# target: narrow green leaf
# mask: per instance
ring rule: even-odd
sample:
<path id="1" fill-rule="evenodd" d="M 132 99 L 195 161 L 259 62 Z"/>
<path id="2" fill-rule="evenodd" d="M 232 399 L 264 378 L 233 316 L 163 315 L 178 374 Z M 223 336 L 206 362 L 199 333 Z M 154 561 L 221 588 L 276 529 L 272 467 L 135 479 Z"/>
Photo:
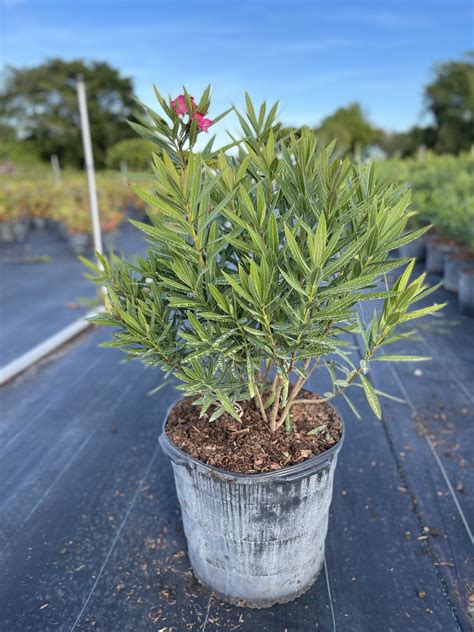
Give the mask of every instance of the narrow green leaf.
<path id="1" fill-rule="evenodd" d="M 380 419 L 381 417 L 381 409 L 379 400 L 374 388 L 367 378 L 361 374 L 359 376 L 366 395 L 367 400 L 369 404 L 376 416 Z"/>

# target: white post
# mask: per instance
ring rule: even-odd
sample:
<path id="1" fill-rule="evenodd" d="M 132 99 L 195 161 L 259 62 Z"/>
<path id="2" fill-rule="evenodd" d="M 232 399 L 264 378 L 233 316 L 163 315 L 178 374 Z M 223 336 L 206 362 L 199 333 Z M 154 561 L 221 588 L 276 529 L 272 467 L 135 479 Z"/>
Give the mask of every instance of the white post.
<path id="1" fill-rule="evenodd" d="M 86 96 L 86 89 L 83 77 L 79 75 L 76 82 L 80 116 L 81 126 L 85 163 L 88 183 L 91 217 L 92 219 L 93 237 L 95 252 L 103 253 L 101 229 L 100 226 L 98 206 L 95 176 L 92 146 Z"/>
<path id="2" fill-rule="evenodd" d="M 426 159 L 427 151 L 426 145 L 423 144 L 419 146 L 418 155 L 418 160 L 423 161 Z"/>
<path id="3" fill-rule="evenodd" d="M 57 154 L 53 154 L 50 158 L 53 174 L 53 176 L 56 186 L 61 187 L 62 187 L 62 183 L 61 170 L 59 160 Z"/>

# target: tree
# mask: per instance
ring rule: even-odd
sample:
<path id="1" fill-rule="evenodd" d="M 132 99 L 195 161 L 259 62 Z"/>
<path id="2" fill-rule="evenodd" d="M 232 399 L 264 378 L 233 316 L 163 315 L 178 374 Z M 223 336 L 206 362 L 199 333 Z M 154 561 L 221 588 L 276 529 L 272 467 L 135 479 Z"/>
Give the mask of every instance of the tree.
<path id="1" fill-rule="evenodd" d="M 436 126 L 436 133 L 435 150 L 441 152 L 458 153 L 463 150 L 468 150 L 474 142 L 474 51 L 466 55 L 464 60 L 446 62 L 437 66 L 435 80 L 425 88 L 425 98 L 427 109 L 432 113 Z"/>
<path id="2" fill-rule="evenodd" d="M 128 170 L 137 171 L 146 171 L 150 169 L 152 162 L 152 154 L 156 147 L 150 142 L 140 138 L 131 138 L 122 140 L 115 144 L 108 150 L 106 160 L 107 167 L 111 169 L 120 169 L 122 161 L 126 164 Z"/>
<path id="3" fill-rule="evenodd" d="M 4 87 L 0 94 L 0 123 L 15 129 L 18 138 L 25 141 L 44 159 L 49 159 L 51 154 L 57 154 L 63 164 L 79 166 L 83 160 L 75 82 L 78 75 L 82 74 L 86 82 L 91 130 L 96 164 L 103 167 L 107 149 L 116 142 L 134 135 L 125 120 L 131 115 L 133 104 L 133 85 L 130 78 L 122 77 L 118 71 L 104 62 L 85 62 L 81 60 L 66 61 L 59 59 L 51 59 L 38 66 L 27 68 L 8 68 Z"/>
<path id="4" fill-rule="evenodd" d="M 407 157 L 416 154 L 422 145 L 428 149 L 433 149 L 436 141 L 436 129 L 432 126 L 424 127 L 414 126 L 405 132 L 387 132 L 382 134 L 379 140 L 379 145 L 385 152 L 389 156 Z"/>
<path id="5" fill-rule="evenodd" d="M 369 122 L 359 103 L 352 103 L 346 107 L 342 107 L 338 109 L 331 115 L 325 118 L 316 130 L 316 134 L 322 137 L 324 143 L 336 139 L 340 150 L 344 153 L 354 154 L 377 142 L 382 133 Z"/>

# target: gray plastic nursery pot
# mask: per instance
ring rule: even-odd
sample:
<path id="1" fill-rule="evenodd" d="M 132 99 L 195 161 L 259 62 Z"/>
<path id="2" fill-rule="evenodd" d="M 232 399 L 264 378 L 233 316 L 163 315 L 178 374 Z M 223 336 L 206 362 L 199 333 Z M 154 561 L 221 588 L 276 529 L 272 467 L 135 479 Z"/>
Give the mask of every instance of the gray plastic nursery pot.
<path id="1" fill-rule="evenodd" d="M 470 316 L 474 316 L 474 268 L 462 271 L 459 278 L 459 291 L 458 295 L 459 307 L 461 313 Z"/>
<path id="2" fill-rule="evenodd" d="M 445 255 L 455 252 L 455 245 L 449 242 L 434 239 L 429 241 L 426 246 L 426 259 L 425 266 L 427 272 L 435 274 L 443 274 L 444 266 L 444 259 Z"/>
<path id="3" fill-rule="evenodd" d="M 27 219 L 23 220 L 17 220 L 4 222 L 0 222 L 0 242 L 21 242 L 25 240 L 28 233 L 29 226 Z"/>
<path id="4" fill-rule="evenodd" d="M 474 258 L 465 256 L 461 253 L 453 252 L 455 253 L 450 253 L 444 256 L 443 281 L 443 287 L 448 291 L 457 293 L 459 289 L 459 281 L 462 270 L 474 267 Z"/>
<path id="5" fill-rule="evenodd" d="M 405 258 L 416 258 L 417 261 L 425 261 L 427 239 L 426 235 L 423 235 L 412 242 L 411 242 L 399 248 L 399 253 L 400 257 Z"/>
<path id="6" fill-rule="evenodd" d="M 32 229 L 37 230 L 43 230 L 47 228 L 47 219 L 43 217 L 37 216 L 31 218 L 30 225 Z"/>
<path id="7" fill-rule="evenodd" d="M 343 442 L 344 434 L 335 446 L 323 453 L 298 464 L 272 472 L 259 474 L 240 474 L 207 465 L 177 448 L 166 436 L 166 423 L 160 439 L 162 449 L 171 459 L 191 564 L 200 583 L 218 594 L 221 599 L 236 605 L 256 608 L 269 607 L 277 603 L 286 603 L 300 596 L 314 583 L 323 566 L 330 505 L 333 491 L 333 480 L 338 454 Z"/>
<path id="8" fill-rule="evenodd" d="M 85 255 L 91 252 L 92 247 L 92 243 L 91 236 L 87 233 L 77 233 L 69 234 L 68 232 L 67 238 L 70 246 L 74 254 L 79 255 Z"/>

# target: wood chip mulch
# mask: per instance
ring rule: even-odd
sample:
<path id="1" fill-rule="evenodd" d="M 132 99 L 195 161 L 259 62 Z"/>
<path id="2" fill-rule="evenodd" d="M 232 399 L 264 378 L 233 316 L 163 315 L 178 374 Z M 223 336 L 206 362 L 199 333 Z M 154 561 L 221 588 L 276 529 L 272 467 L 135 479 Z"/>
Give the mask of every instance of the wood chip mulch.
<path id="1" fill-rule="evenodd" d="M 293 430 L 288 433 L 283 426 L 272 433 L 254 406 L 253 401 L 240 403 L 242 410 L 240 423 L 226 412 L 217 421 L 209 422 L 209 418 L 213 411 L 210 409 L 200 420 L 199 415 L 200 409 L 192 404 L 194 398 L 186 397 L 179 401 L 172 410 L 167 421 L 166 432 L 170 440 L 183 451 L 209 465 L 233 472 L 246 473 L 259 473 L 273 471 L 296 464 L 321 453 L 335 445 L 342 436 L 342 425 L 340 417 L 333 407 L 326 402 L 318 403 L 319 396 L 308 391 L 301 391 L 300 398 L 315 400 L 315 404 L 295 404 L 292 409 Z M 307 434 L 317 428 L 316 434 Z"/>

